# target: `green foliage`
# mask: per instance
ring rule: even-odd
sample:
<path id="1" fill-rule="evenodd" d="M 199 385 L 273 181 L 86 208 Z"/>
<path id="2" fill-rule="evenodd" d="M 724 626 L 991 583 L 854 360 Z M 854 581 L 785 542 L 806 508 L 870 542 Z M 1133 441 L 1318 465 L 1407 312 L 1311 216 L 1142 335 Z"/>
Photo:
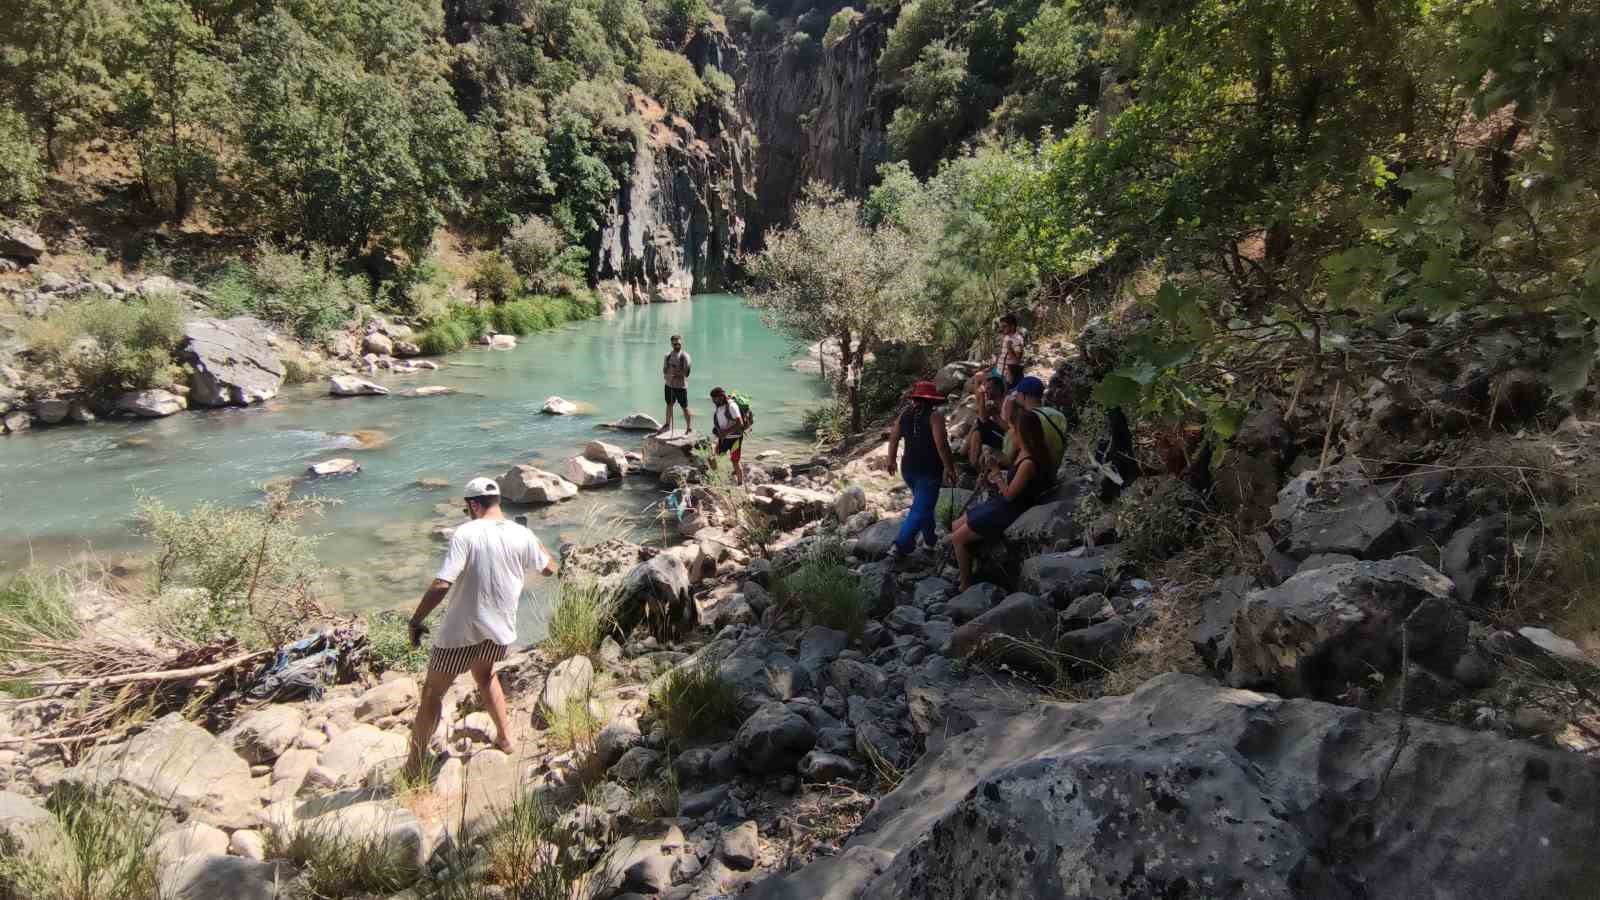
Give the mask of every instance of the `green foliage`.
<path id="1" fill-rule="evenodd" d="M 133 800 L 125 795 L 63 788 L 54 792 L 47 805 L 65 840 L 41 842 L 24 853 L 9 845 L 9 839 L 0 835 L 0 896 L 41 900 L 120 900 L 124 898 L 159 896 L 159 863 L 151 848 L 166 821 L 160 808 Z"/>
<path id="2" fill-rule="evenodd" d="M 864 15 L 849 5 L 834 13 L 828 22 L 826 31 L 822 38 L 823 47 L 831 49 L 848 37 L 853 28 L 863 20 Z"/>
<path id="3" fill-rule="evenodd" d="M 0 694 L 30 696 L 36 691 L 25 678 L 9 679 L 4 677 L 9 668 L 48 662 L 47 656 L 27 645 L 36 642 L 66 644 L 79 636 L 80 628 L 72 611 L 70 591 L 63 575 L 24 570 L 0 587 Z M 0 874 L 0 885 L 4 885 L 4 877 Z"/>
<path id="4" fill-rule="evenodd" d="M 249 264 L 233 263 L 221 270 L 208 286 L 214 298 L 211 303 L 220 315 L 250 314 L 281 327 L 306 340 L 320 340 L 349 321 L 371 292 L 362 276 L 344 276 L 337 271 L 333 252 L 324 247 L 313 247 L 302 255 L 262 243 Z"/>
<path id="5" fill-rule="evenodd" d="M 701 664 L 675 667 L 660 678 L 651 689 L 651 707 L 670 738 L 677 740 L 714 737 L 731 731 L 738 723 L 738 696 L 732 685 L 721 677 L 714 665 Z"/>
<path id="6" fill-rule="evenodd" d="M 808 558 L 792 571 L 783 574 L 774 587 L 774 596 L 778 601 L 803 612 L 810 622 L 847 633 L 853 639 L 859 637 L 868 617 L 867 597 L 858 577 L 841 560 L 825 557 Z"/>
<path id="7" fill-rule="evenodd" d="M 302 872 L 306 888 L 314 898 L 336 898 L 375 894 L 386 895 L 406 890 L 419 880 L 422 872 L 417 864 L 414 849 L 405 841 L 392 840 L 384 828 L 340 829 L 337 825 L 318 824 L 315 820 L 295 826 L 285 842 L 279 843 L 278 831 L 274 829 L 268 849 L 271 857 L 285 859 Z"/>
<path id="8" fill-rule="evenodd" d="M 26 120 L 20 113 L 0 105 L 0 213 L 17 214 L 30 210 L 38 198 L 44 172 L 38 153 L 30 137 Z"/>
<path id="9" fill-rule="evenodd" d="M 107 71 L 104 50 L 113 31 L 109 6 L 94 0 L 20 0 L 8 5 L 0 19 L 0 99 L 22 114 L 42 138 L 44 156 L 53 169 L 61 159 L 61 149 L 91 133 L 109 103 L 111 79 Z"/>
<path id="10" fill-rule="evenodd" d="M 573 885 L 578 873 L 571 864 L 555 858 L 551 851 L 564 840 L 557 826 L 559 812 L 547 805 L 540 795 L 527 791 L 519 794 L 515 801 L 495 818 L 495 824 L 482 840 L 483 876 L 486 881 L 516 891 L 516 896 L 525 900 L 567 900 L 574 892 Z"/>
<path id="11" fill-rule="evenodd" d="M 1170 558 L 1201 538 L 1204 508 L 1203 500 L 1184 483 L 1174 479 L 1140 479 L 1118 501 L 1115 516 L 1119 553 L 1127 561 L 1143 565 Z"/>
<path id="12" fill-rule="evenodd" d="M 555 744 L 567 751 L 587 752 L 592 749 L 594 739 L 600 730 L 603 723 L 590 706 L 590 696 L 574 696 L 567 699 L 562 707 L 554 709 L 540 705 L 540 714 L 549 726 L 548 731 Z"/>
<path id="13" fill-rule="evenodd" d="M 831 400 L 820 405 L 806 409 L 802 419 L 802 428 L 822 444 L 836 444 L 844 440 L 850 434 L 850 408 L 847 401 Z"/>
<path id="14" fill-rule="evenodd" d="M 520 277 L 510 261 L 502 254 L 496 251 L 484 251 L 473 255 L 468 287 L 474 291 L 479 301 L 499 304 L 520 293 L 522 286 Z"/>
<path id="15" fill-rule="evenodd" d="M 53 380 L 74 386 L 95 396 L 110 397 L 120 392 L 168 386 L 179 374 L 172 357 L 182 333 L 182 309 L 175 298 L 159 295 L 123 302 L 101 295 L 79 304 L 54 308 L 45 318 L 28 323 L 22 332 L 40 371 Z"/>
<path id="16" fill-rule="evenodd" d="M 137 517 L 139 531 L 150 539 L 156 550 L 156 590 L 171 607 L 167 624 L 192 641 L 201 642 L 223 635 L 235 637 L 248 646 L 274 648 L 300 636 L 306 622 L 321 612 L 314 590 L 321 571 L 316 554 L 319 538 L 302 533 L 301 521 L 322 511 L 324 500 L 291 498 L 288 485 L 265 487 L 263 502 L 248 508 L 230 508 L 207 502 L 183 514 L 152 498 L 140 498 Z"/>
<path id="17" fill-rule="evenodd" d="M 541 645 L 558 661 L 596 652 L 614 622 L 615 593 L 591 580 L 562 579 L 559 596 L 550 613 L 546 636 Z"/>
<path id="18" fill-rule="evenodd" d="M 974 104 L 979 95 L 967 70 L 967 53 L 935 41 L 924 48 L 913 64 L 905 71 L 901 85 L 903 104 L 896 109 L 888 128 L 889 141 L 897 157 L 908 161 L 917 172 L 931 171 L 939 159 L 980 120 L 981 108 Z"/>
<path id="19" fill-rule="evenodd" d="M 454 318 L 446 318 L 430 325 L 418 335 L 417 344 L 424 355 L 442 355 L 463 349 L 477 336 L 469 333 L 463 322 Z"/>
<path id="20" fill-rule="evenodd" d="M 390 610 L 364 617 L 369 644 L 369 653 L 375 669 L 380 672 L 393 671 L 416 673 L 426 670 L 430 652 L 424 648 L 413 647 L 410 642 L 408 619 L 405 614 Z"/>
<path id="21" fill-rule="evenodd" d="M 501 252 L 511 263 L 526 289 L 539 293 L 571 293 L 575 285 L 580 285 L 586 275 L 588 252 L 582 245 L 572 242 L 565 232 L 549 220 L 536 216 L 529 216 L 517 221 L 501 243 Z"/>
<path id="22" fill-rule="evenodd" d="M 652 0 L 653 10 L 660 23 L 660 29 L 671 41 L 681 44 L 691 32 L 711 21 L 711 11 L 704 0 Z"/>
<path id="23" fill-rule="evenodd" d="M 711 96 L 722 98 L 732 98 L 736 91 L 736 84 L 732 76 L 719 69 L 708 66 L 701 77 Z"/>
<path id="24" fill-rule="evenodd" d="M 752 33 L 761 36 L 769 36 L 777 34 L 779 30 L 779 25 L 777 19 L 764 9 L 759 9 L 754 12 L 750 20 L 750 29 Z"/>
<path id="25" fill-rule="evenodd" d="M 638 79 L 645 91 L 657 99 L 671 112 L 688 115 L 710 92 L 700 79 L 688 59 L 678 54 L 652 47 L 645 50 L 639 66 Z"/>

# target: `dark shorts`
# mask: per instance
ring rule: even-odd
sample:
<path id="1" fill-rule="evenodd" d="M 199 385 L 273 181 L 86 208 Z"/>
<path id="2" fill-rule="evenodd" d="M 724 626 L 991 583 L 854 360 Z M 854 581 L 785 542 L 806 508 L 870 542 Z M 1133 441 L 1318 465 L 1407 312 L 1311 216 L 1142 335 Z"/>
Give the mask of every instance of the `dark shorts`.
<path id="1" fill-rule="evenodd" d="M 999 536 L 1026 510 L 1000 496 L 976 505 L 967 514 L 967 525 L 974 531 L 985 538 Z"/>
<path id="2" fill-rule="evenodd" d="M 720 455 L 729 455 L 732 462 L 737 466 L 740 462 L 742 447 L 742 436 L 719 438 L 716 445 L 715 454 Z"/>
<path id="3" fill-rule="evenodd" d="M 670 385 L 664 385 L 664 396 L 667 407 L 670 407 L 675 404 L 680 405 L 687 413 L 688 403 L 688 399 L 687 388 L 676 388 Z"/>
<path id="4" fill-rule="evenodd" d="M 429 671 L 447 675 L 458 675 L 469 670 L 476 662 L 487 661 L 491 664 L 505 659 L 508 651 L 508 647 L 486 640 L 477 644 L 461 647 L 434 647 L 430 653 Z"/>

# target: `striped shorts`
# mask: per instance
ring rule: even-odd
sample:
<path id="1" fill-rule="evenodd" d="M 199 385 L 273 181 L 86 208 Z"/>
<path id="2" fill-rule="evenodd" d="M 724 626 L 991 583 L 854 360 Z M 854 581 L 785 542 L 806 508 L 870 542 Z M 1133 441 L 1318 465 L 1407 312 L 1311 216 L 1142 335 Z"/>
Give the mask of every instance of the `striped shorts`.
<path id="1" fill-rule="evenodd" d="M 493 664 L 504 659 L 508 651 L 508 647 L 489 640 L 485 640 L 476 644 L 460 647 L 433 647 L 430 656 L 429 671 L 447 675 L 458 675 L 469 670 L 473 664 L 483 661 Z"/>

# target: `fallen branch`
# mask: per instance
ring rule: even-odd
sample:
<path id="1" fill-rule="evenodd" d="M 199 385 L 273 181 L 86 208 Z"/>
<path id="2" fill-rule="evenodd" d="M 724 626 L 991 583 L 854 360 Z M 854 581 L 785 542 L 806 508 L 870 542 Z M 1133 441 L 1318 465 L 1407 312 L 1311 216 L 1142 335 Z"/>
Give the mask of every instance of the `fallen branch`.
<path id="1" fill-rule="evenodd" d="M 261 650 L 208 665 L 184 669 L 84 678 L 73 678 L 33 682 L 36 688 L 98 688 L 126 684 L 160 683 L 192 680 L 224 672 L 236 667 L 272 655 L 272 650 Z"/>

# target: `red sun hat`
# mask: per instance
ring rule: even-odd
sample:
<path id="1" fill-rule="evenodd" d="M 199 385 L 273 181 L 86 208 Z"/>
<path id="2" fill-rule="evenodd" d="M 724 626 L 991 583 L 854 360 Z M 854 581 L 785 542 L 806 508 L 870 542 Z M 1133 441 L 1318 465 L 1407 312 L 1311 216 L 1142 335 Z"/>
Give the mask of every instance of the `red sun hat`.
<path id="1" fill-rule="evenodd" d="M 939 392 L 934 381 L 918 381 L 912 387 L 909 397 L 915 399 L 924 399 L 938 401 L 946 400 L 945 395 Z"/>

